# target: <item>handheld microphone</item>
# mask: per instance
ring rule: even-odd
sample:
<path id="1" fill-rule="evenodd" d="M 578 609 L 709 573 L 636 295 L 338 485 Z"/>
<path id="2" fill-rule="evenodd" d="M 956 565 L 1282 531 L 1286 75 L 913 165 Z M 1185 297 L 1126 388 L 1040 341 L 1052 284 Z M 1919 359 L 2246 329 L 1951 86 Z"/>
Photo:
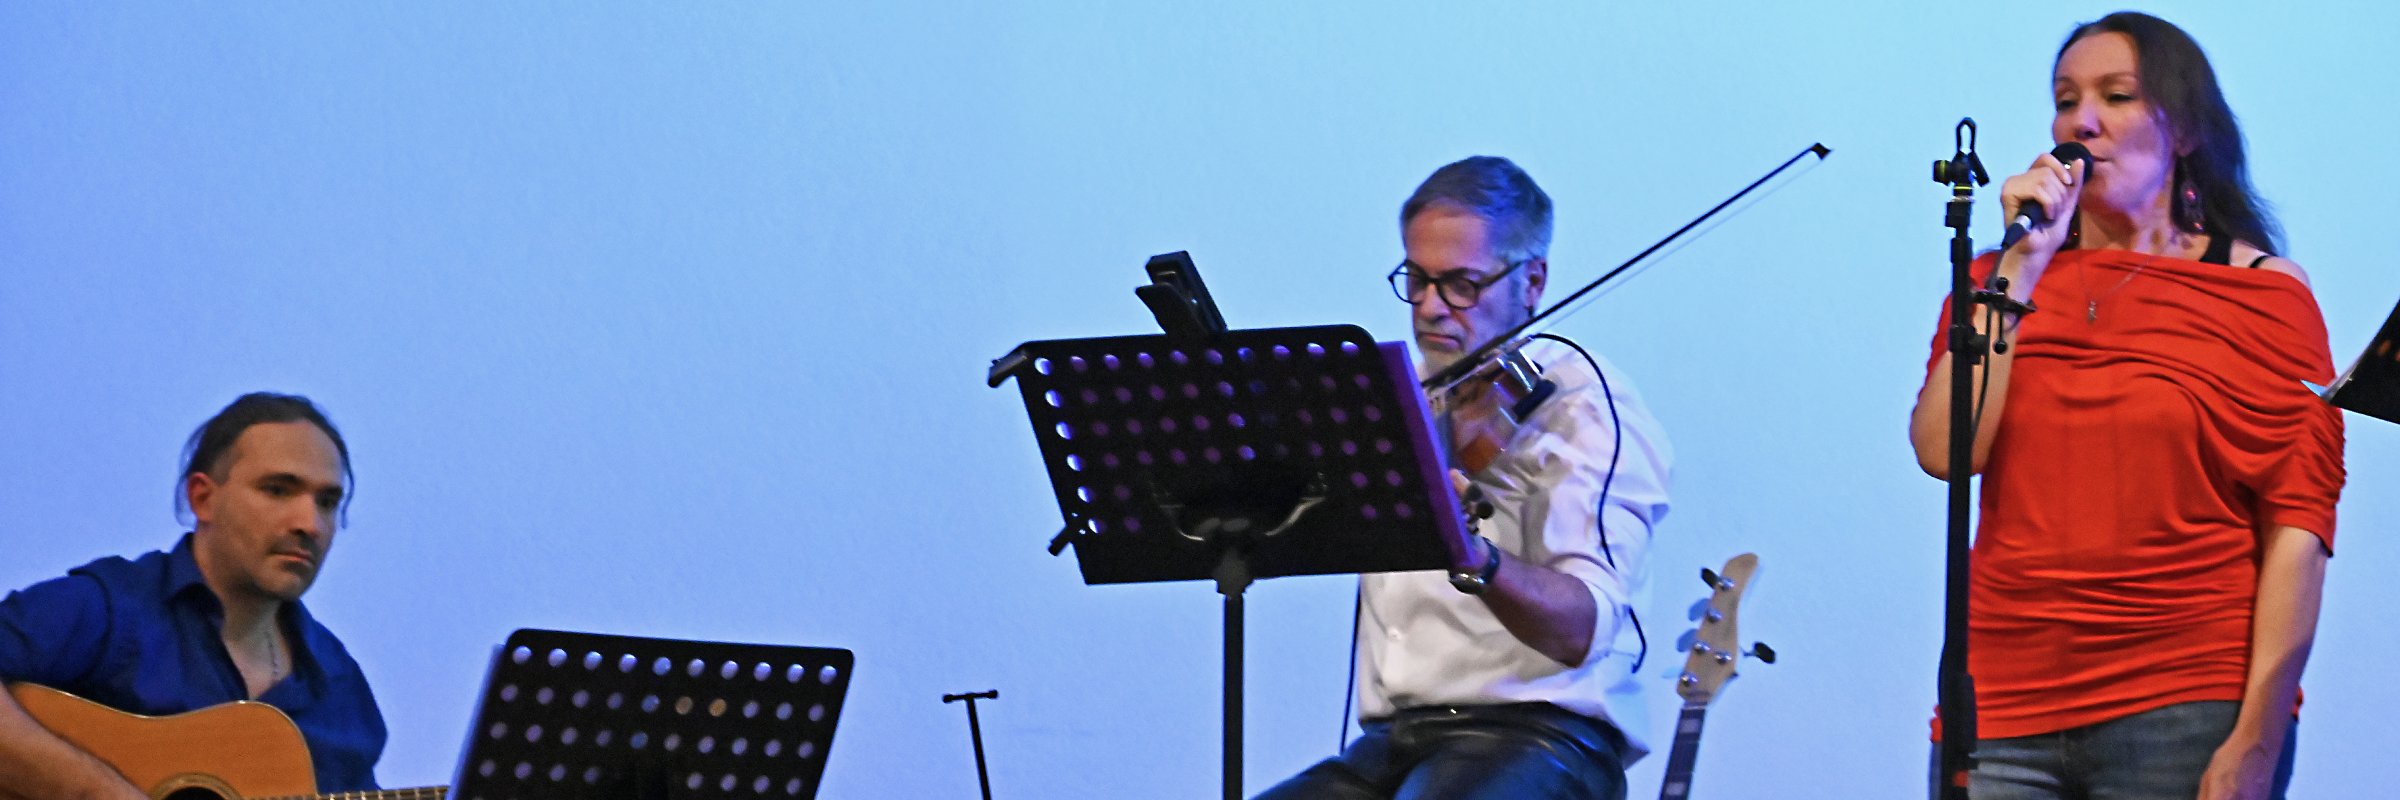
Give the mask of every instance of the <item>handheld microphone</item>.
<path id="1" fill-rule="evenodd" d="M 2012 247 L 2026 236 L 2030 227 L 2042 226 L 2050 223 L 2046 211 L 2037 201 L 2027 200 L 2020 207 L 2017 217 L 2011 221 L 2004 234 L 2001 247 L 2004 251 Z M 2050 152 L 2053 157 L 2072 166 L 2073 162 L 2082 161 L 2084 166 L 2083 173 L 2088 177 L 2092 156 L 2087 147 L 2077 142 L 2061 143 Z"/>

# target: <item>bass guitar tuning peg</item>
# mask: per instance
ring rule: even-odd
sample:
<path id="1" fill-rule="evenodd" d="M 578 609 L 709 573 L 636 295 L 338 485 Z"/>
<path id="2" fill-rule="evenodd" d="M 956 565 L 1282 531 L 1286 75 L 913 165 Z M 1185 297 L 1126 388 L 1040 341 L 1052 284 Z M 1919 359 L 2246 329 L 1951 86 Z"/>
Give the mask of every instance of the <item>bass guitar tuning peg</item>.
<path id="1" fill-rule="evenodd" d="M 1711 569 L 1703 567 L 1701 571 L 1701 576 L 1704 582 L 1716 591 L 1729 591 L 1736 587 L 1731 581 L 1724 579 Z"/>
<path id="2" fill-rule="evenodd" d="M 1743 654 L 1757 658 L 1763 663 L 1770 664 L 1776 663 L 1776 652 L 1764 642 L 1754 642 L 1752 649 Z"/>

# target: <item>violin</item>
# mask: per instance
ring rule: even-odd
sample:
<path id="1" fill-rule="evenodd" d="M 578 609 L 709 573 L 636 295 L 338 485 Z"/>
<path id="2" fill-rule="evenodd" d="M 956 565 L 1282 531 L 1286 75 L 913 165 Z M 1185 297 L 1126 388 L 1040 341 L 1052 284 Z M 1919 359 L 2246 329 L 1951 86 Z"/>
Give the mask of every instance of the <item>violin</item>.
<path id="1" fill-rule="evenodd" d="M 1471 475 L 1481 473 L 1502 454 L 1520 424 L 1557 390 L 1556 383 L 1542 378 L 1539 369 L 1521 351 L 1531 338 L 1526 336 L 1491 350 L 1476 366 L 1451 383 L 1429 390 L 1428 399 L 1453 467 Z"/>

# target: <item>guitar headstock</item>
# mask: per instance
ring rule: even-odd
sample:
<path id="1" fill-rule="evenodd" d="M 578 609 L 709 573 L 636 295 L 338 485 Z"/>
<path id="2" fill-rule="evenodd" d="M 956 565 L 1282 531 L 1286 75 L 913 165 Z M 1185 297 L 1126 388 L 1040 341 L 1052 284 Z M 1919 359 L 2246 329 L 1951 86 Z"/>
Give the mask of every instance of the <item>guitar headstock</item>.
<path id="1" fill-rule="evenodd" d="M 1677 679 L 1676 690 L 1688 707 L 1708 705 L 1736 673 L 1742 651 L 1739 643 L 1737 617 L 1740 602 L 1757 570 L 1758 560 L 1756 554 L 1744 553 L 1728 560 L 1721 571 L 1702 570 L 1703 579 L 1711 586 L 1711 595 L 1697 608 L 1700 612 L 1685 667 Z M 1756 653 L 1764 662 L 1773 663 L 1773 651 L 1760 644 Z"/>

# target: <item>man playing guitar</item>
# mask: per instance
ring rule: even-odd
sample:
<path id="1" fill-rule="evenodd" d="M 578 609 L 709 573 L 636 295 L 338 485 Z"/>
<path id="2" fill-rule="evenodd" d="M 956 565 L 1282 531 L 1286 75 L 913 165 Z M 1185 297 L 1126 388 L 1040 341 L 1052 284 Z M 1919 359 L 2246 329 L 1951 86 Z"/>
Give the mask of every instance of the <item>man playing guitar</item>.
<path id="1" fill-rule="evenodd" d="M 351 481 L 347 449 L 338 431 L 310 401 L 299 396 L 255 393 L 242 396 L 197 430 L 187 445 L 179 498 L 192 512 L 194 528 L 169 551 L 98 560 L 0 599 L 0 681 L 45 684 L 133 714 L 170 715 L 246 699 L 272 705 L 288 715 L 305 739 L 320 793 L 376 789 L 373 768 L 385 743 L 386 729 L 365 677 L 337 638 L 311 617 L 298 600 L 314 582 L 332 543 Z M 52 733 L 7 694 L 0 694 L 0 785 L 26 797 L 139 799 L 145 795 L 108 765 Z"/>

